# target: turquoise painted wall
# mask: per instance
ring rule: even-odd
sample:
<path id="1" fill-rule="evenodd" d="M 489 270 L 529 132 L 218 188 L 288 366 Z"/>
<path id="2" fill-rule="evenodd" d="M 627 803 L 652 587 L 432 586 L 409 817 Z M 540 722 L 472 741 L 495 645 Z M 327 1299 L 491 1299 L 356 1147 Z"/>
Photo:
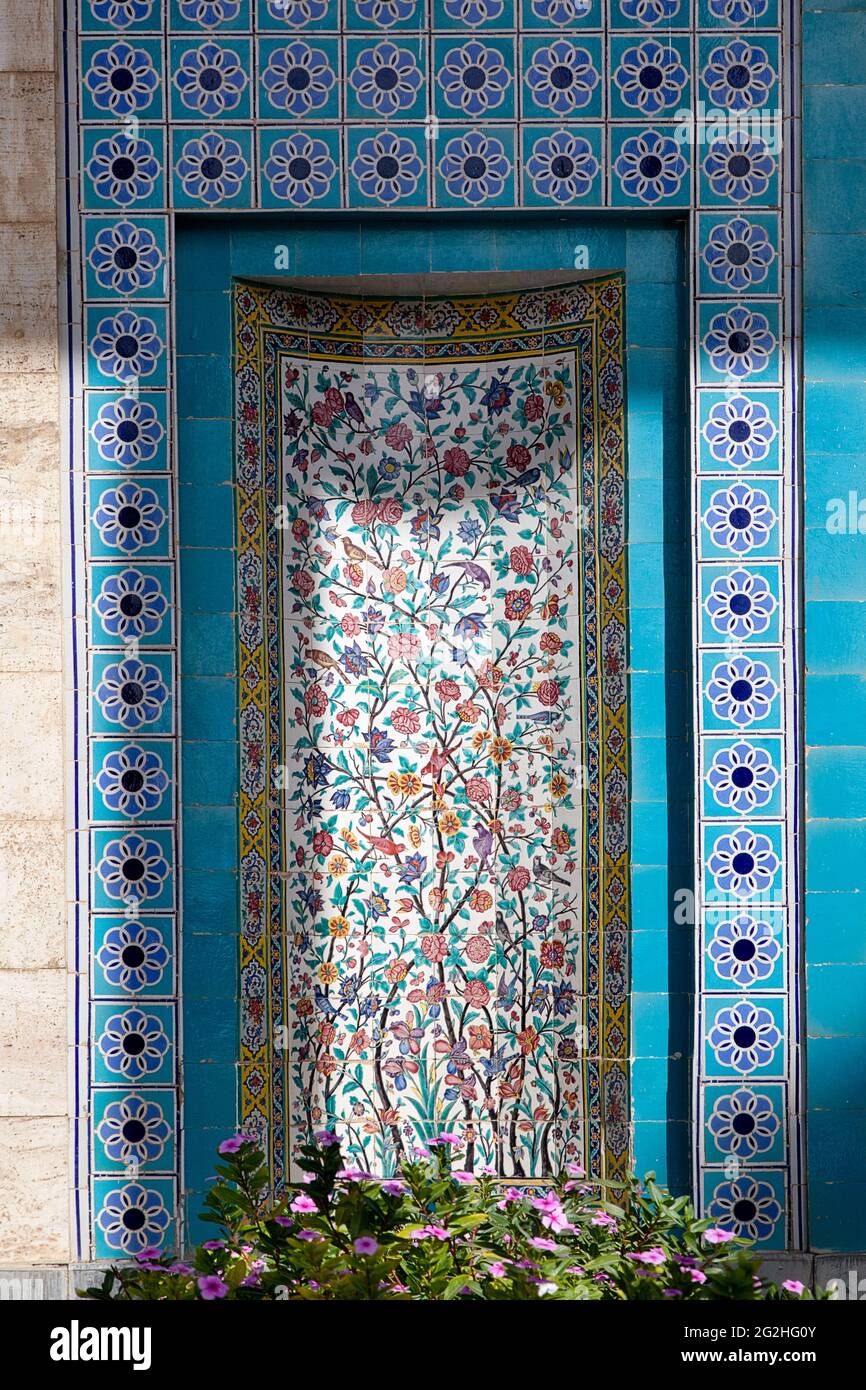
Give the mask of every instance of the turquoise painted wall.
<path id="1" fill-rule="evenodd" d="M 305 219 L 302 229 L 289 219 L 179 219 L 176 232 L 178 455 L 181 617 L 184 1069 L 186 1178 L 192 1235 L 202 1234 L 195 1217 L 217 1144 L 235 1124 L 237 1035 L 236 765 L 230 323 L 229 291 L 232 277 L 273 276 L 275 244 L 289 247 L 288 279 L 294 276 L 469 270 L 568 270 L 577 244 L 588 246 L 591 270 L 625 269 L 627 279 L 629 480 L 629 555 L 633 770 L 633 893 L 632 1024 L 635 1160 L 638 1171 L 653 1170 L 679 1192 L 689 1188 L 689 1093 L 694 927 L 672 924 L 673 894 L 693 880 L 689 586 L 690 538 L 686 453 L 687 408 L 684 222 L 650 217 L 631 220 L 523 213 L 518 217 L 433 216 Z"/>
<path id="2" fill-rule="evenodd" d="M 805 630 L 806 812 L 807 1129 L 811 1245 L 815 1250 L 866 1251 L 866 772 L 866 512 L 857 530 L 857 500 L 866 498 L 866 160 L 862 143 L 866 120 L 866 5 L 853 0 L 806 0 L 803 35 L 804 103 Z M 843 500 L 854 530 L 839 534 L 827 529 L 835 498 Z"/>

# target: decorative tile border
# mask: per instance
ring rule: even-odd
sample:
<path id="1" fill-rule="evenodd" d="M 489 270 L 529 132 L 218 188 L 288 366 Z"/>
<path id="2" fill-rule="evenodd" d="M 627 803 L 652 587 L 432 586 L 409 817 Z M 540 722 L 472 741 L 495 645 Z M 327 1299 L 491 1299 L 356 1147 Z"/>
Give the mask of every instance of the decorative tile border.
<path id="1" fill-rule="evenodd" d="M 753 1184 L 738 1210 L 769 1244 L 801 1243 L 797 784 L 798 612 L 797 480 L 799 309 L 798 4 L 788 0 L 477 0 L 130 0 L 66 0 L 61 15 L 66 103 L 61 157 L 66 213 L 70 604 L 67 656 L 72 677 L 74 782 L 70 790 L 71 959 L 75 960 L 75 1225 L 81 1257 L 157 1243 L 175 1219 L 180 1135 L 147 1143 L 136 1114 L 114 1155 L 98 1132 L 106 1096 L 138 1098 L 176 1125 L 177 767 L 176 484 L 173 467 L 172 210 L 626 208 L 689 212 L 691 229 L 696 804 L 698 967 L 694 1179 L 708 1212 L 729 1213 L 732 1184 Z M 781 1033 L 767 1077 L 763 1051 L 747 1072 L 719 1058 L 717 1017 L 746 1003 Z M 750 1149 L 726 1134 L 720 1102 L 741 1092 L 778 1115 L 788 1143 Z M 111 1070 L 113 1035 L 135 1039 L 118 1056 L 164 1054 L 141 1076 Z M 681 112 L 691 103 L 710 117 L 705 144 L 681 143 Z M 781 154 L 771 147 L 775 127 L 756 120 L 780 107 L 784 132 Z M 725 978 L 731 956 L 745 968 Z"/>

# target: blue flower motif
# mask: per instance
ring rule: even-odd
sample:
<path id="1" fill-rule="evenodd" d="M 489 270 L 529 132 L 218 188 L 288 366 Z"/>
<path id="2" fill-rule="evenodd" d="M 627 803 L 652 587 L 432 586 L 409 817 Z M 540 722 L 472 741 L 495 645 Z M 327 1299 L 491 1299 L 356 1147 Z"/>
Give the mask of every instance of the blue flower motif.
<path id="1" fill-rule="evenodd" d="M 471 40 L 461 47 L 451 49 L 446 55 L 437 79 L 449 106 L 469 117 L 483 115 L 501 105 L 512 80 L 512 75 L 508 70 L 499 51 L 476 40 Z"/>
<path id="2" fill-rule="evenodd" d="M 94 697 L 104 717 L 112 723 L 120 724 L 126 731 L 132 731 L 157 720 L 169 698 L 169 691 L 158 666 L 144 663 L 137 658 L 130 658 L 122 662 L 106 665 L 95 691 Z"/>
<path id="3" fill-rule="evenodd" d="M 744 828 L 722 836 L 715 841 L 708 863 L 709 870 L 714 876 L 716 884 L 720 890 L 742 900 L 755 897 L 768 891 L 781 864 L 768 836 Z"/>
<path id="4" fill-rule="evenodd" d="M 107 1193 L 97 1217 L 97 1223 L 110 1249 L 121 1251 L 130 1257 L 151 1247 L 159 1248 L 172 1219 L 159 1192 L 134 1183 Z"/>
<path id="5" fill-rule="evenodd" d="M 164 768 L 162 760 L 156 753 L 133 744 L 127 744 L 105 756 L 95 782 L 108 809 L 131 817 L 154 811 L 159 807 L 168 788 L 170 779 Z"/>
<path id="6" fill-rule="evenodd" d="M 651 37 L 639 45 L 625 50 L 613 77 L 625 103 L 651 118 L 679 104 L 690 76 L 676 49 L 664 46 Z"/>
<path id="7" fill-rule="evenodd" d="M 777 519 L 767 493 L 760 489 L 752 488 L 743 482 L 737 482 L 728 488 L 717 491 L 713 494 L 703 520 L 709 531 L 714 545 L 721 549 L 729 549 L 741 555 L 766 545 Z"/>
<path id="8" fill-rule="evenodd" d="M 719 1150 L 747 1161 L 766 1153 L 771 1149 L 780 1128 L 780 1121 L 774 1110 L 772 1102 L 767 1096 L 752 1089 L 742 1088 L 718 1098 L 707 1121 L 708 1128 Z"/>
<path id="9" fill-rule="evenodd" d="M 766 14 L 768 7 L 768 0 L 709 0 L 709 10 L 713 17 L 735 26 L 747 24 L 755 24 Z"/>
<path id="10" fill-rule="evenodd" d="M 133 569 L 127 569 L 117 574 L 109 574 L 103 581 L 93 605 L 106 632 L 125 641 L 136 640 L 158 633 L 168 608 L 168 602 L 156 578 Z"/>
<path id="11" fill-rule="evenodd" d="M 267 0 L 267 12 L 273 19 L 284 22 L 288 27 L 298 29 L 323 19 L 327 12 L 328 0 Z"/>
<path id="12" fill-rule="evenodd" d="M 708 955 L 719 978 L 744 989 L 769 979 L 782 952 L 777 930 L 765 921 L 756 919 L 748 914 L 741 914 L 731 919 L 721 921 L 716 927 L 708 947 Z"/>
<path id="13" fill-rule="evenodd" d="M 425 168 L 415 145 L 409 138 L 389 130 L 361 140 L 351 164 L 351 171 L 363 194 L 385 204 L 392 204 L 414 193 Z"/>
<path id="14" fill-rule="evenodd" d="M 241 146 L 236 140 L 215 132 L 209 132 L 202 136 L 191 139 L 184 144 L 175 170 L 187 195 L 208 205 L 226 201 L 237 196 L 248 173 L 248 166 Z"/>
<path id="15" fill-rule="evenodd" d="M 738 129 L 725 138 L 713 142 L 708 153 L 703 166 L 713 192 L 719 196 L 737 202 L 742 202 L 762 196 L 767 190 L 777 165 L 765 141 Z"/>
<path id="16" fill-rule="evenodd" d="M 197 24 L 204 28 L 215 28 L 222 24 L 231 22 L 237 18 L 240 12 L 240 0 L 179 0 L 179 9 L 181 14 L 188 22 Z"/>
<path id="17" fill-rule="evenodd" d="M 417 0 L 353 0 L 358 16 L 381 28 L 388 28 L 410 18 L 415 12 Z"/>
<path id="18" fill-rule="evenodd" d="M 647 130 L 625 140 L 613 167 L 626 194 L 648 204 L 653 204 L 678 192 L 688 167 L 679 145 L 672 137 L 655 130 Z"/>
<path id="19" fill-rule="evenodd" d="M 708 1042 L 718 1062 L 744 1074 L 773 1063 L 776 1049 L 781 1041 L 781 1035 L 771 1011 L 749 1000 L 743 1000 L 732 1006 L 719 1009 L 708 1035 Z"/>
<path id="20" fill-rule="evenodd" d="M 107 462 L 130 468 L 149 462 L 155 457 L 165 432 L 155 409 L 150 403 L 131 397 L 122 397 L 100 407 L 91 429 L 100 457 Z"/>
<path id="21" fill-rule="evenodd" d="M 743 569 L 735 569 L 713 581 L 704 605 L 715 631 L 727 638 L 738 641 L 745 640 L 765 632 L 778 605 L 766 579 L 761 574 Z"/>
<path id="22" fill-rule="evenodd" d="M 95 105 L 114 116 L 122 117 L 143 111 L 149 106 L 159 86 L 159 75 L 147 50 L 135 47 L 125 41 L 119 41 L 110 47 L 95 51 L 83 80 L 84 87 L 89 91 Z"/>
<path id="23" fill-rule="evenodd" d="M 728 376 L 741 379 L 766 369 L 776 346 L 776 339 L 764 314 L 740 305 L 715 315 L 711 320 L 702 343 L 714 370 Z"/>
<path id="24" fill-rule="evenodd" d="M 674 19 L 680 8 L 680 0 L 619 0 L 619 8 L 624 17 L 642 24 L 647 27 Z"/>
<path id="25" fill-rule="evenodd" d="M 92 522 L 105 544 L 131 554 L 156 543 L 167 517 L 156 492 L 130 480 L 107 490 L 100 495 L 92 516 Z"/>
<path id="26" fill-rule="evenodd" d="M 558 116 L 568 116 L 589 104 L 594 90 L 599 84 L 600 78 L 592 63 L 592 57 L 589 51 L 564 39 L 557 39 L 551 44 L 536 51 L 524 75 L 524 80 L 537 104 L 546 108 Z"/>
<path id="27" fill-rule="evenodd" d="M 160 982 L 169 960 L 169 953 L 159 931 L 146 923 L 132 921 L 112 927 L 107 931 L 97 955 L 97 959 L 108 982 L 131 994 Z"/>
<path id="28" fill-rule="evenodd" d="M 297 39 L 283 48 L 273 50 L 261 80 L 271 102 L 295 117 L 303 117 L 325 105 L 336 83 L 336 77 L 325 52 Z"/>
<path id="29" fill-rule="evenodd" d="M 124 133 L 96 141 L 87 167 L 87 171 L 100 198 L 124 207 L 148 198 L 153 192 L 160 170 L 153 145 L 146 139 Z"/>
<path id="30" fill-rule="evenodd" d="M 470 28 L 481 24 L 494 22 L 501 17 L 504 11 L 504 0 L 444 0 L 444 9 L 448 17 Z"/>
<path id="31" fill-rule="evenodd" d="M 240 55 L 234 50 L 209 41 L 196 48 L 184 52 L 174 73 L 173 81 L 185 106 L 205 119 L 219 118 L 239 105 L 248 81 Z"/>
<path id="32" fill-rule="evenodd" d="M 449 140 L 439 164 L 439 170 L 450 195 L 472 206 L 478 206 L 501 195 L 512 168 L 501 140 L 476 130 Z"/>
<path id="33" fill-rule="evenodd" d="M 398 47 L 389 40 L 360 52 L 350 75 L 349 81 L 363 107 L 383 117 L 391 116 L 412 106 L 422 85 L 423 79 L 414 55 L 409 49 Z"/>
<path id="34" fill-rule="evenodd" d="M 99 230 L 88 258 L 100 287 L 124 295 L 152 287 L 156 283 L 157 273 L 165 259 L 153 233 L 148 227 L 125 220 Z"/>
<path id="35" fill-rule="evenodd" d="M 766 105 L 772 88 L 776 80 L 776 74 L 765 49 L 737 38 L 712 50 L 702 76 L 713 104 L 732 111 L 746 111 Z"/>
<path id="36" fill-rule="evenodd" d="M 108 1104 L 96 1129 L 96 1134 L 110 1159 L 125 1166 L 156 1162 L 161 1156 L 171 1135 L 171 1128 L 160 1105 L 151 1099 L 134 1093 Z"/>
<path id="37" fill-rule="evenodd" d="M 705 691 L 717 718 L 728 721 L 741 728 L 754 722 L 766 719 L 779 692 L 768 667 L 764 662 L 745 655 L 738 655 L 714 667 Z"/>
<path id="38" fill-rule="evenodd" d="M 716 752 L 706 778 L 716 804 L 741 814 L 747 814 L 767 804 L 778 781 L 778 774 L 772 764 L 771 756 L 765 748 L 743 742 L 739 742 Z"/>
<path id="39" fill-rule="evenodd" d="M 559 27 L 565 27 L 584 18 L 592 11 L 592 0 L 531 0 L 531 9 L 534 16 L 544 24 Z"/>
<path id="40" fill-rule="evenodd" d="M 90 0 L 90 7 L 95 18 L 99 19 L 115 29 L 120 29 L 149 18 L 153 5 L 153 0 Z"/>
<path id="41" fill-rule="evenodd" d="M 275 196 L 302 207 L 326 196 L 336 175 L 337 168 L 325 141 L 302 132 L 298 132 L 285 139 L 275 141 L 264 164 L 263 171 Z"/>
<path id="42" fill-rule="evenodd" d="M 743 468 L 767 458 L 777 431 L 767 406 L 761 402 L 739 394 L 716 403 L 712 406 L 702 431 L 714 460 L 719 463 L 725 463 L 735 468 Z"/>
<path id="43" fill-rule="evenodd" d="M 765 228 L 739 216 L 730 221 L 721 223 L 712 228 L 702 252 L 702 257 L 713 280 L 734 292 L 740 292 L 761 284 L 767 277 L 769 269 L 776 257 L 775 248 L 771 245 Z"/>
<path id="44" fill-rule="evenodd" d="M 96 866 L 96 872 L 108 897 L 126 903 L 134 901 L 140 904 L 161 894 L 170 869 L 161 846 L 157 841 L 145 839 L 137 834 L 131 833 L 120 839 L 108 841 Z"/>
<path id="45" fill-rule="evenodd" d="M 600 166 L 587 139 L 564 129 L 536 140 L 525 166 L 526 173 L 538 195 L 564 205 L 586 195 L 591 189 Z"/>
<path id="46" fill-rule="evenodd" d="M 124 382 L 152 374 L 165 348 L 153 319 L 125 308 L 117 314 L 99 321 L 95 335 L 90 343 L 90 350 L 103 374 L 114 377 Z"/>
<path id="47" fill-rule="evenodd" d="M 782 1208 L 771 1185 L 767 1182 L 748 1177 L 743 1177 L 734 1181 L 721 1184 L 714 1190 L 707 1213 L 715 1220 L 734 1232 L 737 1237 L 754 1241 L 767 1239 L 772 1236 L 782 1215 Z"/>

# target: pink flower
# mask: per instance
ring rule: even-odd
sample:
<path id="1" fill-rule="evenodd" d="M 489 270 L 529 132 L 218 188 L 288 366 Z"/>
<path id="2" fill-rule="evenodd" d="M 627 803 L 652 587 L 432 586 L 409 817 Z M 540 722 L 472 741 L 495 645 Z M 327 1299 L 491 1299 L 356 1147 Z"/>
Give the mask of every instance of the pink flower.
<path id="1" fill-rule="evenodd" d="M 804 1284 L 797 1280 L 790 1279 L 783 1281 L 781 1287 L 788 1292 L 799 1297 L 805 1290 Z"/>
<path id="2" fill-rule="evenodd" d="M 395 730 L 401 733 L 408 734 L 417 733 L 420 728 L 420 716 L 415 710 L 405 706 L 398 706 L 391 715 L 391 723 Z"/>
<path id="3" fill-rule="evenodd" d="M 611 1230 L 616 1230 L 617 1224 L 615 1218 L 608 1213 L 602 1212 L 596 1212 L 591 1219 L 591 1225 L 604 1228 Z"/>
<path id="4" fill-rule="evenodd" d="M 700 1270 L 696 1268 L 690 1268 L 685 1271 L 694 1283 L 701 1285 L 707 1282 L 707 1276 Z"/>
<path id="5" fill-rule="evenodd" d="M 537 1250 L 554 1251 L 558 1248 L 556 1242 L 548 1238 L 540 1237 L 531 1237 L 528 1244 Z"/>
<path id="6" fill-rule="evenodd" d="M 473 1173 L 463 1170 L 453 1170 L 451 1176 L 458 1184 L 467 1185 L 474 1183 L 477 1179 Z"/>
<path id="7" fill-rule="evenodd" d="M 356 1252 L 361 1255 L 370 1256 L 375 1255 L 379 1248 L 378 1243 L 372 1236 L 361 1236 L 354 1240 L 353 1245 Z"/>
<path id="8" fill-rule="evenodd" d="M 399 1196 L 404 1194 L 406 1190 L 405 1186 L 402 1182 L 395 1180 L 389 1180 L 381 1184 L 381 1190 L 386 1194 L 390 1196 Z"/>
<path id="9" fill-rule="evenodd" d="M 285 1215 L 277 1215 L 274 1219 L 276 1223 L 283 1227 L 290 1228 L 296 1224 L 293 1218 Z"/>
<path id="10" fill-rule="evenodd" d="M 703 1234 L 706 1241 L 713 1245 L 721 1244 L 731 1240 L 735 1239 L 735 1233 L 718 1227 L 707 1229 Z"/>
<path id="11" fill-rule="evenodd" d="M 397 449 L 401 449 L 407 446 L 412 438 L 412 431 L 403 423 L 395 423 L 390 426 L 385 434 L 385 443 L 390 448 Z"/>
<path id="12" fill-rule="evenodd" d="M 197 1281 L 197 1286 L 202 1299 L 208 1301 L 224 1298 L 229 1290 L 229 1286 L 216 1274 L 200 1276 Z"/>
<path id="13" fill-rule="evenodd" d="M 244 1144 L 251 1142 L 248 1136 L 241 1134 L 237 1134 L 225 1140 L 219 1145 L 218 1150 L 219 1154 L 230 1154 L 238 1152 Z"/>
<path id="14" fill-rule="evenodd" d="M 495 1261 L 488 1266 L 488 1273 L 492 1278 L 497 1279 L 507 1277 L 507 1271 L 505 1265 L 499 1261 Z"/>
<path id="15" fill-rule="evenodd" d="M 305 1194 L 299 1193 L 290 1204 L 290 1209 L 298 1213 L 313 1212 L 318 1209 L 314 1200 Z"/>
<path id="16" fill-rule="evenodd" d="M 338 1136 L 333 1131 L 323 1130 L 317 1132 L 314 1136 L 318 1145 L 323 1148 L 327 1148 L 336 1145 L 339 1141 Z"/>
<path id="17" fill-rule="evenodd" d="M 665 1251 L 660 1248 L 656 1247 L 643 1252 L 630 1252 L 627 1257 L 651 1266 L 658 1266 L 664 1264 L 667 1258 Z"/>

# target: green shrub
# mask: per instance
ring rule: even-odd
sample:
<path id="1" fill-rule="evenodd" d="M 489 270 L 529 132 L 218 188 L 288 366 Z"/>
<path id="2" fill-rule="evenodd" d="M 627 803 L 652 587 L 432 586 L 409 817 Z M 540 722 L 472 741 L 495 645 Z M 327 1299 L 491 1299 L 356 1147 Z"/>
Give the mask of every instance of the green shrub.
<path id="1" fill-rule="evenodd" d="M 306 1180 L 274 1206 L 263 1198 L 267 1177 L 262 1151 L 241 1135 L 225 1141 L 203 1218 L 219 1227 L 219 1236 L 200 1245 L 187 1259 L 177 1260 L 155 1251 L 144 1251 L 132 1267 L 111 1269 L 101 1286 L 86 1290 L 89 1298 L 151 1300 L 452 1300 L 757 1300 L 813 1297 L 794 1280 L 778 1288 L 759 1274 L 760 1259 L 729 1233 L 695 1217 L 687 1198 L 674 1198 L 650 1177 L 617 1190 L 618 1202 L 598 1200 L 574 1167 L 553 1185 L 520 1187 L 453 1169 L 450 1150 L 462 1141 L 444 1132 L 394 1179 L 386 1182 L 345 1166 L 335 1136 L 325 1133 L 301 1153 Z"/>

